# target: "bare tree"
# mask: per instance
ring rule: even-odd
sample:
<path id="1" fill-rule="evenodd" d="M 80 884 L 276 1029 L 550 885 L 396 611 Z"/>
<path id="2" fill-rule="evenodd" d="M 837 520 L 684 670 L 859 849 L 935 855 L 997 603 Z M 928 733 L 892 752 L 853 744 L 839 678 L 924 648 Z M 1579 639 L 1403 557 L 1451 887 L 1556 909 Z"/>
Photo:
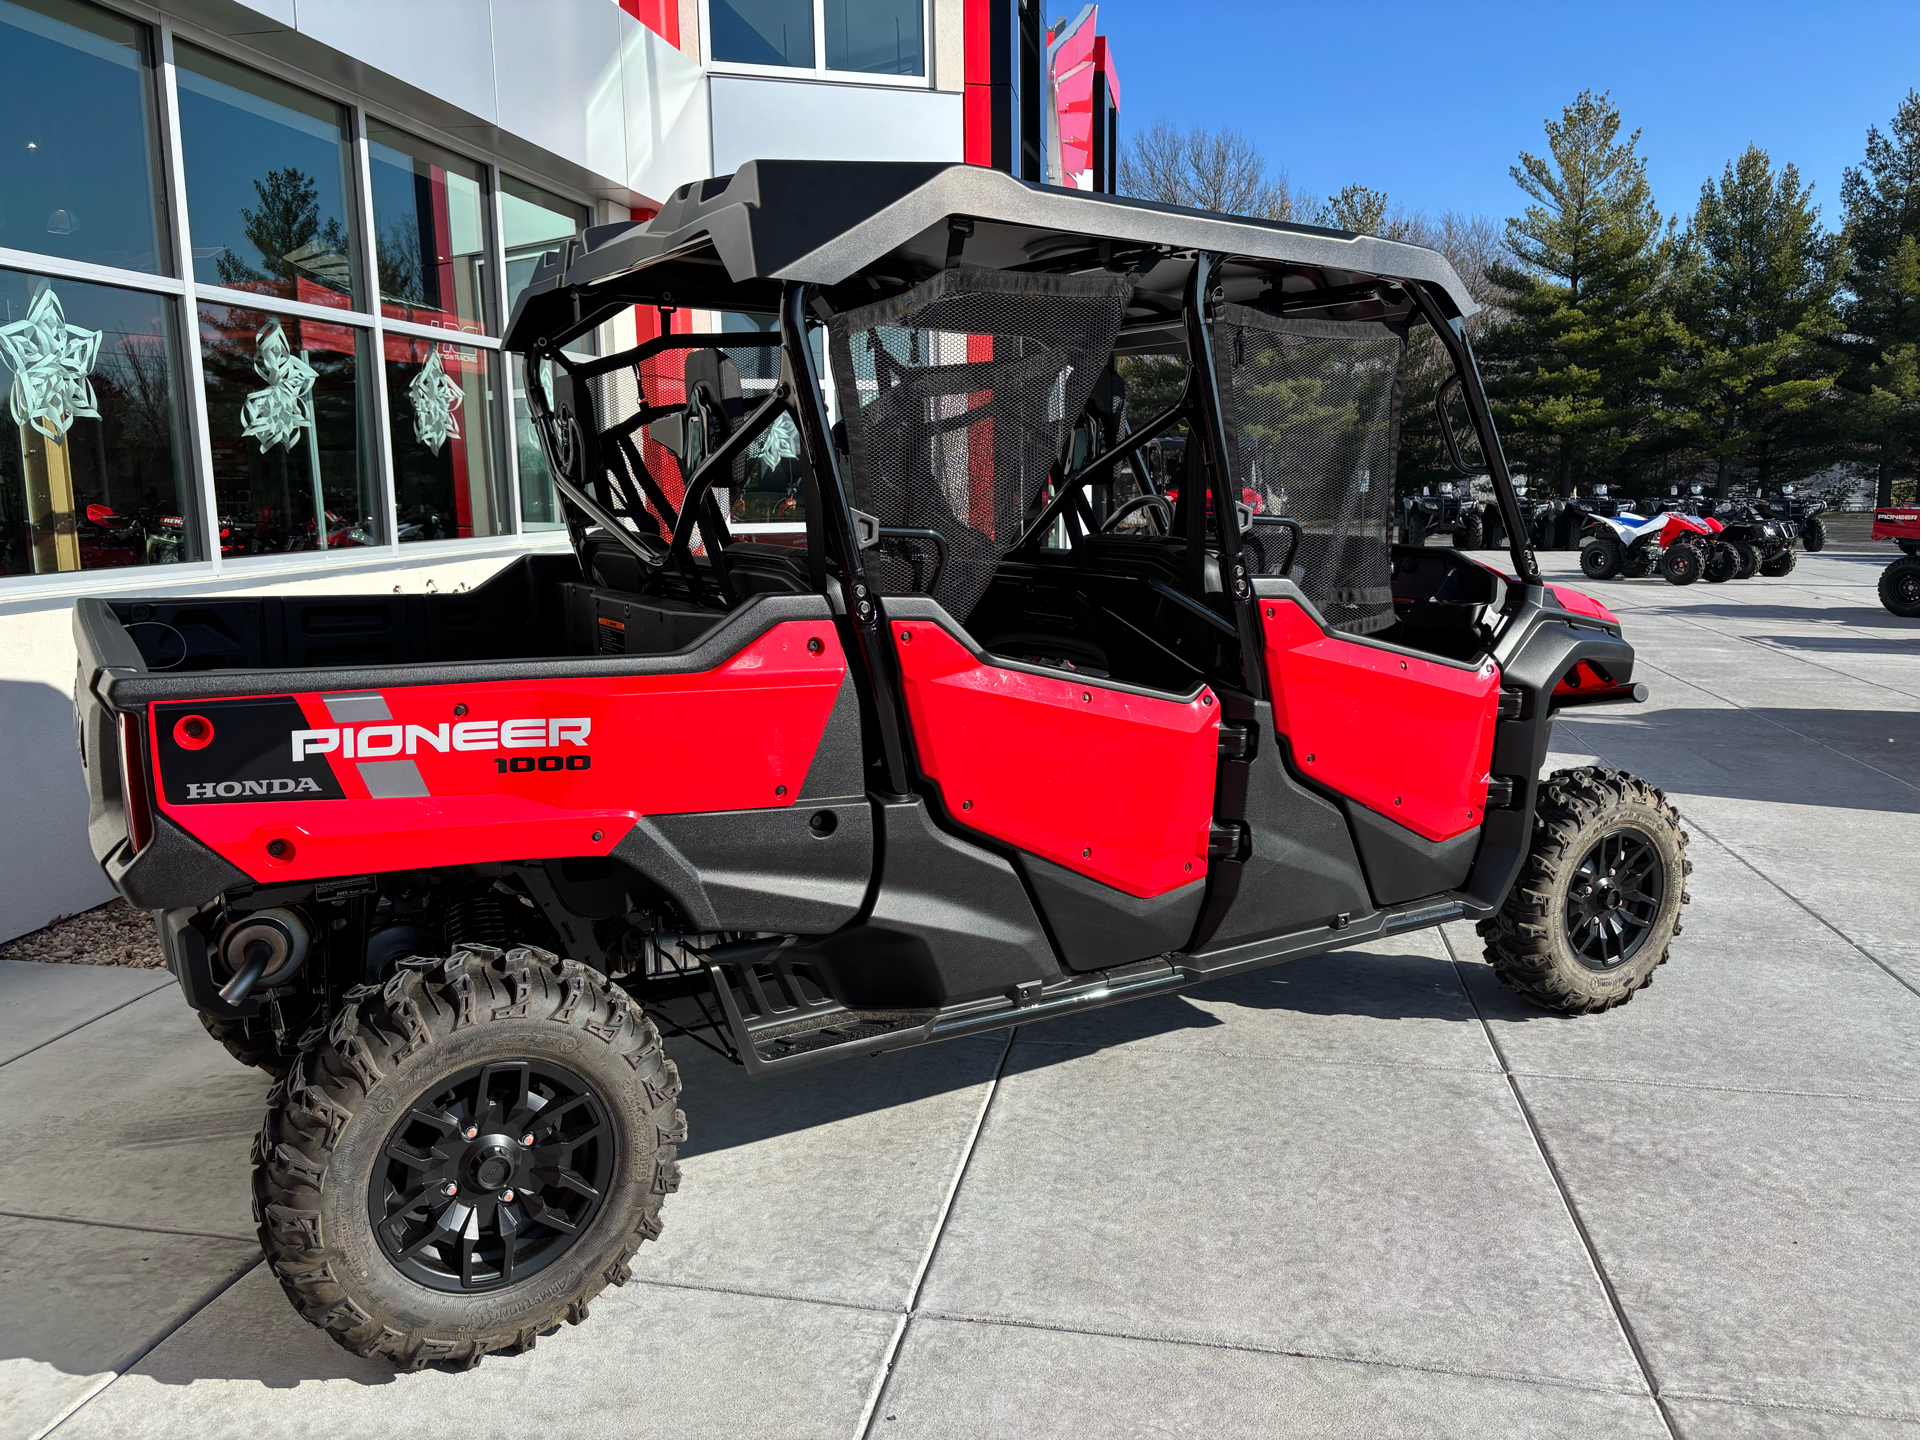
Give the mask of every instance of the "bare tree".
<path id="1" fill-rule="evenodd" d="M 1284 169 L 1271 169 L 1257 147 L 1243 133 L 1232 129 L 1214 131 L 1198 126 L 1181 133 L 1163 118 L 1131 138 L 1120 160 L 1121 191 L 1133 197 L 1231 214 L 1278 220 L 1298 218 Z"/>

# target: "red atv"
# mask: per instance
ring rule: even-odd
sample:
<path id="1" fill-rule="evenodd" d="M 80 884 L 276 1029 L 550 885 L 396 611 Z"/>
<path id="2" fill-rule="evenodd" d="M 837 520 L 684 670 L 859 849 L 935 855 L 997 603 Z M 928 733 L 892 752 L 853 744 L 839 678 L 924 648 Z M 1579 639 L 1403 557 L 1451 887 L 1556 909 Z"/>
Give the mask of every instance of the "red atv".
<path id="1" fill-rule="evenodd" d="M 95 850 L 124 896 L 152 910 L 185 999 L 238 1057 L 280 1073 L 254 1154 L 259 1239 L 294 1305 L 357 1354 L 466 1365 L 577 1320 L 659 1226 L 685 1124 L 662 1036 L 713 1047 L 756 1077 L 1079 1012 L 1462 917 L 1476 919 L 1496 973 L 1535 1003 L 1570 1014 L 1610 1009 L 1647 984 L 1678 930 L 1688 868 L 1678 814 L 1648 783 L 1600 767 L 1542 774 L 1557 711 L 1644 698 L 1617 618 L 1592 598 L 1545 584 L 1523 543 L 1504 572 L 1453 550 L 1389 545 L 1401 381 L 1411 328 L 1426 327 L 1450 358 L 1511 537 L 1524 531 L 1460 319 L 1475 306 L 1441 255 L 1408 245 L 1046 189 L 968 166 L 765 162 L 679 192 L 652 222 L 605 227 L 543 259 L 508 331 L 567 514 L 573 554 L 525 556 L 470 594 L 79 601 L 77 699 Z M 773 331 L 671 336 L 588 361 L 570 345 L 631 306 L 675 304 L 771 316 Z M 735 536 L 728 500 L 788 466 L 802 530 Z M 1129 415 L 1117 355 L 1169 356 L 1185 366 L 1185 389 L 1162 414 Z M 1191 439 L 1161 479 L 1136 457 L 1179 425 Z M 739 377 L 773 351 L 780 378 L 757 395 Z"/>
<path id="2" fill-rule="evenodd" d="M 1879 598 L 1886 609 L 1897 616 L 1913 618 L 1921 614 L 1921 561 L 1917 561 L 1917 550 L 1921 548 L 1921 507 L 1878 508 L 1873 515 L 1871 540 L 1893 540 L 1902 552 L 1883 572 L 1878 584 Z"/>

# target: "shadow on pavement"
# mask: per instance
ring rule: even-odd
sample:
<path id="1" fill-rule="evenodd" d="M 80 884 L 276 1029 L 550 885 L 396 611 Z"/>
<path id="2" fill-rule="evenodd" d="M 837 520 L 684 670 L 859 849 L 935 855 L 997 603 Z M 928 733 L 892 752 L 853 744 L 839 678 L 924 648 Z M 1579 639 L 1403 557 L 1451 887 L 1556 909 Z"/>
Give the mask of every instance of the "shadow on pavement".
<path id="1" fill-rule="evenodd" d="M 1921 781 L 1921 731 L 1914 710 L 1843 710 L 1756 707 L 1644 709 L 1609 717 L 1594 713 L 1566 716 L 1563 727 L 1591 728 L 1593 742 L 1608 764 L 1623 767 L 1668 790 L 1722 798 L 1904 813 L 1918 810 L 1916 784 Z"/>

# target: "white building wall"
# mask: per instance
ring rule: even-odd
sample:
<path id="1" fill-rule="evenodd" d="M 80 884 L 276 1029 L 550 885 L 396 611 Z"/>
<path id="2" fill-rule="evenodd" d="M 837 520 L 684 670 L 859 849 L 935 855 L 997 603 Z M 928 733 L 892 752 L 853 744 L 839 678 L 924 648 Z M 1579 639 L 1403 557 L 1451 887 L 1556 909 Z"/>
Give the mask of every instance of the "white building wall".
<path id="1" fill-rule="evenodd" d="M 960 161 L 963 157 L 962 95 L 925 89 L 716 74 L 709 77 L 714 175 L 730 174 L 748 160 L 767 159 Z"/>

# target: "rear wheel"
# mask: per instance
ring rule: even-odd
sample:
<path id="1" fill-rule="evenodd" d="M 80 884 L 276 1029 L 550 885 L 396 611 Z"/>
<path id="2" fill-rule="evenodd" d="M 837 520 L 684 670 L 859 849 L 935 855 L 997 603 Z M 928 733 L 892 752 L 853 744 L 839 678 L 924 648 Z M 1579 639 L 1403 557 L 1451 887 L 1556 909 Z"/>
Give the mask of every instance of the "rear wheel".
<path id="1" fill-rule="evenodd" d="M 1766 577 L 1779 577 L 1787 575 L 1794 570 L 1798 557 L 1797 552 L 1789 545 L 1783 547 L 1773 555 L 1762 561 L 1759 568 L 1760 574 Z"/>
<path id="2" fill-rule="evenodd" d="M 1620 1006 L 1651 982 L 1653 970 L 1668 959 L 1670 939 L 1681 932 L 1680 908 L 1687 903 L 1687 837 L 1678 814 L 1660 790 L 1624 772 L 1594 767 L 1554 773 L 1540 789 L 1532 844 L 1520 875 L 1501 909 L 1476 927 L 1486 943 L 1485 956 L 1504 985 L 1546 1008 L 1573 1015 Z"/>
<path id="3" fill-rule="evenodd" d="M 1478 513 L 1471 511 L 1464 514 L 1454 529 L 1454 547 L 1461 550 L 1477 550 L 1482 548 L 1484 540 L 1484 529 L 1482 519 Z"/>
<path id="4" fill-rule="evenodd" d="M 1882 603 L 1887 610 L 1897 616 L 1911 618 L 1921 615 L 1921 561 L 1910 555 L 1903 555 L 1894 560 L 1883 572 L 1879 580 L 1878 591 Z"/>
<path id="5" fill-rule="evenodd" d="M 1824 521 L 1819 515 L 1807 517 L 1801 528 L 1801 536 L 1804 547 L 1810 553 L 1820 552 L 1827 544 L 1827 534 Z"/>
<path id="6" fill-rule="evenodd" d="M 1668 546 L 1663 552 L 1659 564 L 1660 573 L 1671 584 L 1679 586 L 1691 585 L 1701 578 L 1704 567 L 1703 557 L 1699 549 L 1687 542 L 1682 541 Z"/>
<path id="7" fill-rule="evenodd" d="M 199 1017 L 208 1034 L 223 1045 L 234 1058 L 244 1065 L 257 1067 L 275 1076 L 284 1074 L 296 1053 L 295 1047 L 283 1045 L 265 1020 L 221 1020 L 199 1011 Z"/>
<path id="8" fill-rule="evenodd" d="M 1739 554 L 1731 542 L 1717 541 L 1710 546 L 1704 570 L 1704 579 L 1710 583 L 1724 583 L 1737 577 L 1742 563 Z"/>
<path id="9" fill-rule="evenodd" d="M 1609 579 L 1620 573 L 1622 566 L 1622 549 L 1619 542 L 1612 535 L 1596 535 L 1582 544 L 1580 552 L 1580 563 L 1585 578 L 1596 581 Z"/>
<path id="10" fill-rule="evenodd" d="M 472 1366 L 492 1351 L 525 1351 L 547 1329 L 587 1319 L 589 1303 L 606 1285 L 626 1282 L 633 1251 L 659 1233 L 661 1199 L 678 1185 L 675 1144 L 686 1137 L 678 1074 L 651 1022 L 599 973 L 539 951 L 468 946 L 444 960 L 408 959 L 382 987 L 357 986 L 330 1027 L 303 1038 L 302 1054 L 272 1092 L 255 1152 L 255 1210 L 263 1249 L 289 1298 L 307 1319 L 360 1356 L 382 1355 L 404 1370 L 435 1362 Z"/>

